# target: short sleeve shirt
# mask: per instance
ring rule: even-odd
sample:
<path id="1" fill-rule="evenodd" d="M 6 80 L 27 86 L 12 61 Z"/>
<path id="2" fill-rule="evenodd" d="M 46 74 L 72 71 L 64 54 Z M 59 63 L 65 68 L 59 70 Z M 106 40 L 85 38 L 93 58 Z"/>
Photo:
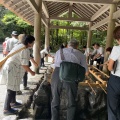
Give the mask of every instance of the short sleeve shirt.
<path id="1" fill-rule="evenodd" d="M 118 61 L 116 70 L 115 75 L 112 70 L 111 73 L 112 74 L 120 77 L 120 46 L 114 46 L 111 53 L 109 58 L 113 60 L 114 61 L 118 60 L 116 61 Z"/>

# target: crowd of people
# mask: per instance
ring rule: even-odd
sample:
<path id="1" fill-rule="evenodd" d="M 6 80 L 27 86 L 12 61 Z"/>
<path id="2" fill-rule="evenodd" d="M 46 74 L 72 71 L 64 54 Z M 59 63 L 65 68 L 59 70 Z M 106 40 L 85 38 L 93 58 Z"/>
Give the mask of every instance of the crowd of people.
<path id="1" fill-rule="evenodd" d="M 64 57 L 64 60 L 69 62 L 76 63 L 80 65 L 85 68 L 85 74 L 88 75 L 89 73 L 88 67 L 87 63 L 92 65 L 96 63 L 96 67 L 100 68 L 101 66 L 106 65 L 108 66 L 108 70 L 111 72 L 107 87 L 107 104 L 108 116 L 108 120 L 120 120 L 120 114 L 119 110 L 120 100 L 119 102 L 120 96 L 120 51 L 120 26 L 116 27 L 113 33 L 114 37 L 118 44 L 118 46 L 114 46 L 113 49 L 110 47 L 108 47 L 105 52 L 109 54 L 108 60 L 104 63 L 104 48 L 97 43 L 92 44 L 93 50 L 84 46 L 83 49 L 85 51 L 84 54 L 78 49 L 79 45 L 78 41 L 74 39 L 70 40 L 67 45 L 63 44 L 62 45 L 58 51 L 56 52 L 54 60 L 54 64 L 55 68 L 52 75 L 51 82 L 52 99 L 51 106 L 51 120 L 55 120 L 59 119 L 60 99 L 60 97 L 62 89 L 65 89 L 66 91 L 68 101 L 67 106 L 67 120 L 74 120 L 76 107 L 76 99 L 78 83 L 75 79 L 71 82 L 61 82 L 59 75 L 60 65 L 62 62 L 61 53 L 60 49 L 62 49 Z M 8 39 L 6 43 L 6 47 L 7 53 L 4 55 L 10 54 L 23 47 L 25 47 L 25 49 L 23 49 L 9 58 L 7 60 L 3 66 L 2 71 L 2 76 L 3 74 L 5 81 L 6 79 L 7 90 L 5 102 L 4 107 L 4 114 L 8 115 L 11 114 L 16 114 L 17 111 L 12 108 L 20 106 L 22 105 L 16 101 L 16 91 L 20 91 L 20 82 L 23 78 L 27 79 L 27 73 L 30 72 L 30 74 L 34 76 L 35 72 L 31 70 L 29 63 L 30 59 L 37 67 L 37 63 L 34 60 L 34 58 L 31 53 L 30 51 L 33 46 L 35 39 L 33 36 L 29 35 L 18 35 L 16 31 L 12 31 L 12 38 Z M 50 52 L 50 48 L 48 48 L 41 51 L 40 50 L 41 57 L 41 61 L 40 66 L 43 67 L 45 66 L 44 62 L 44 58 L 49 55 L 50 56 L 52 56 L 48 53 Z M 116 70 L 114 70 L 114 64 L 117 62 Z M 25 83 L 25 87 L 27 87 L 27 83 Z"/>

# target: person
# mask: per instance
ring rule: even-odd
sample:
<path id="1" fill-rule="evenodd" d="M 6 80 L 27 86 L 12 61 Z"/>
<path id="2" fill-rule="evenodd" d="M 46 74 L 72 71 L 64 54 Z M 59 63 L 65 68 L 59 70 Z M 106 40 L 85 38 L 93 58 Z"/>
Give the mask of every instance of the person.
<path id="1" fill-rule="evenodd" d="M 117 26 L 113 32 L 114 39 L 115 39 L 118 44 L 118 46 L 114 46 L 110 55 L 109 60 L 108 66 L 108 70 L 112 72 L 111 73 L 110 77 L 108 81 L 107 88 L 107 104 L 108 116 L 108 120 L 120 120 L 120 26 Z M 114 70 L 114 66 L 116 62 L 117 61 L 116 71 Z"/>
<path id="2" fill-rule="evenodd" d="M 90 60 L 90 65 L 93 65 L 94 60 L 93 59 L 94 56 L 96 55 L 97 51 L 95 47 L 95 43 L 92 44 L 93 52 L 92 50 L 89 54 Z"/>
<path id="3" fill-rule="evenodd" d="M 62 46 L 61 44 L 60 48 L 64 48 L 68 46 L 67 45 L 66 43 L 62 43 Z"/>
<path id="4" fill-rule="evenodd" d="M 33 36 L 29 35 L 27 36 L 26 36 L 22 43 L 18 43 L 10 52 L 9 54 L 10 54 L 24 47 L 26 47 L 26 48 L 7 59 L 7 60 L 3 66 L 2 71 L 1 70 L 4 80 L 6 80 L 7 91 L 4 105 L 4 109 L 3 113 L 6 115 L 10 115 L 18 113 L 17 112 L 17 110 L 14 110 L 14 107 L 18 107 L 22 106 L 22 104 L 17 102 L 16 99 L 16 91 L 19 91 L 20 90 L 20 86 L 21 80 L 22 79 L 25 72 L 25 71 L 30 72 L 30 74 L 34 76 L 35 74 L 35 72 L 30 69 L 28 64 L 30 59 L 30 53 L 29 48 L 33 47 L 33 46 L 35 39 Z"/>
<path id="5" fill-rule="evenodd" d="M 6 51 L 9 53 L 13 48 L 16 43 L 17 45 L 18 39 L 18 35 L 17 31 L 13 31 L 11 35 L 13 37 L 7 40 L 6 48 Z"/>
<path id="6" fill-rule="evenodd" d="M 40 67 L 45 67 L 44 60 L 45 57 L 48 56 L 52 56 L 49 54 L 50 48 L 48 47 L 40 51 L 41 59 L 40 63 Z"/>
<path id="7" fill-rule="evenodd" d="M 60 100 L 60 94 L 63 88 L 65 88 L 68 97 L 67 100 L 68 98 L 67 115 L 67 120 L 74 120 L 76 104 L 75 105 L 75 100 L 77 93 L 77 89 L 78 83 L 74 82 L 70 83 L 72 82 L 61 82 L 59 78 L 59 73 L 60 63 L 62 62 L 60 52 L 60 51 L 59 49 L 56 53 L 55 58 L 55 69 L 52 75 L 51 84 L 52 97 L 51 108 L 51 112 L 52 116 L 51 120 L 59 120 L 59 116 Z M 78 41 L 73 39 L 74 40 L 70 40 L 68 44 L 68 48 L 63 48 L 63 53 L 66 61 L 80 64 L 81 65 L 86 68 L 86 74 L 88 74 L 88 70 L 86 60 L 84 59 L 86 59 L 83 53 L 78 50 L 79 43 Z"/>
<path id="8" fill-rule="evenodd" d="M 108 55 L 108 59 L 105 63 L 104 61 L 104 64 L 101 64 L 101 66 L 106 65 L 108 65 L 109 61 L 109 59 L 112 49 L 112 47 L 108 47 L 107 49 L 106 47 L 106 52 Z"/>
<path id="9" fill-rule="evenodd" d="M 96 50 L 97 53 L 94 55 L 93 60 L 96 61 L 97 61 L 97 68 L 99 69 L 100 64 L 103 64 L 104 60 L 104 51 L 103 47 L 102 47 L 97 43 L 95 43 L 94 46 Z M 102 69 L 102 68 L 101 67 L 101 69 Z"/>
<path id="10" fill-rule="evenodd" d="M 91 52 L 91 49 L 86 47 L 86 46 L 87 45 L 83 46 L 84 56 L 85 54 L 87 63 L 89 63 L 89 56 Z"/>
<path id="11" fill-rule="evenodd" d="M 23 86 L 24 90 L 29 90 L 29 87 L 27 87 L 27 82 L 28 76 L 28 72 L 26 71 L 23 77 Z M 32 48 L 29 48 L 30 52 L 30 56 L 29 67 L 31 66 L 31 61 L 37 68 L 38 65 L 35 61 L 33 56 L 32 53 Z M 26 36 L 25 34 L 20 34 L 18 37 L 19 42 L 21 43 Z M 22 91 L 17 91 L 16 95 L 17 94 L 18 95 L 22 94 Z"/>
<path id="12" fill-rule="evenodd" d="M 5 57 L 8 53 L 6 50 L 7 45 L 7 41 L 9 38 L 10 37 L 6 37 L 5 40 L 2 45 L 3 49 L 3 57 Z"/>

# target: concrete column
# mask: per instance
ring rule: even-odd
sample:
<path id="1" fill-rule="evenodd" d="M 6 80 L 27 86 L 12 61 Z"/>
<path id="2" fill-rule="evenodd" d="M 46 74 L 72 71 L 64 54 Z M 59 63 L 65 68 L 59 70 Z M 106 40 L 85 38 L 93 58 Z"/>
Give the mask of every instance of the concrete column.
<path id="1" fill-rule="evenodd" d="M 34 31 L 35 43 L 33 47 L 33 53 L 35 61 L 38 63 L 38 67 L 40 64 L 40 57 L 41 43 L 41 36 L 40 38 L 41 34 L 40 36 L 41 32 L 41 20 L 42 6 L 42 0 L 35 0 L 36 3 L 39 8 L 39 13 L 35 13 L 34 20 Z M 39 67 L 35 68 L 37 67 L 33 66 L 35 72 L 38 73 L 39 73 Z"/>
<path id="2" fill-rule="evenodd" d="M 89 25 L 88 37 L 87 42 L 87 48 L 90 48 L 91 46 L 92 33 L 91 26 L 92 26 L 92 22 L 90 22 Z"/>
<path id="3" fill-rule="evenodd" d="M 106 43 L 105 49 L 109 47 L 113 46 L 113 31 L 115 27 L 115 20 L 111 19 L 113 18 L 113 14 L 116 10 L 117 9 L 117 5 L 115 4 L 111 4 L 110 7 L 109 19 L 108 24 L 107 34 Z M 108 60 L 108 56 L 105 51 L 104 58 L 104 62 Z M 103 66 L 103 71 L 107 73 L 108 72 L 107 67 L 108 66 Z"/>

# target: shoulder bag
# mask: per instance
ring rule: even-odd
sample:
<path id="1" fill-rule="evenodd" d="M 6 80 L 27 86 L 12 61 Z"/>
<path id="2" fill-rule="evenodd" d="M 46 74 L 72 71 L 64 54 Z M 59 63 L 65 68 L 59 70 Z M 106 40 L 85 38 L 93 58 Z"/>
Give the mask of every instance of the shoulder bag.
<path id="1" fill-rule="evenodd" d="M 70 62 L 65 61 L 65 59 L 63 53 L 63 49 L 60 49 L 60 53 L 62 61 L 60 65 L 59 76 L 59 77 L 61 81 L 70 82 L 76 82 L 74 81 L 78 82 L 82 82 L 84 80 L 85 76 L 85 68 L 80 65 L 76 63 Z"/>

